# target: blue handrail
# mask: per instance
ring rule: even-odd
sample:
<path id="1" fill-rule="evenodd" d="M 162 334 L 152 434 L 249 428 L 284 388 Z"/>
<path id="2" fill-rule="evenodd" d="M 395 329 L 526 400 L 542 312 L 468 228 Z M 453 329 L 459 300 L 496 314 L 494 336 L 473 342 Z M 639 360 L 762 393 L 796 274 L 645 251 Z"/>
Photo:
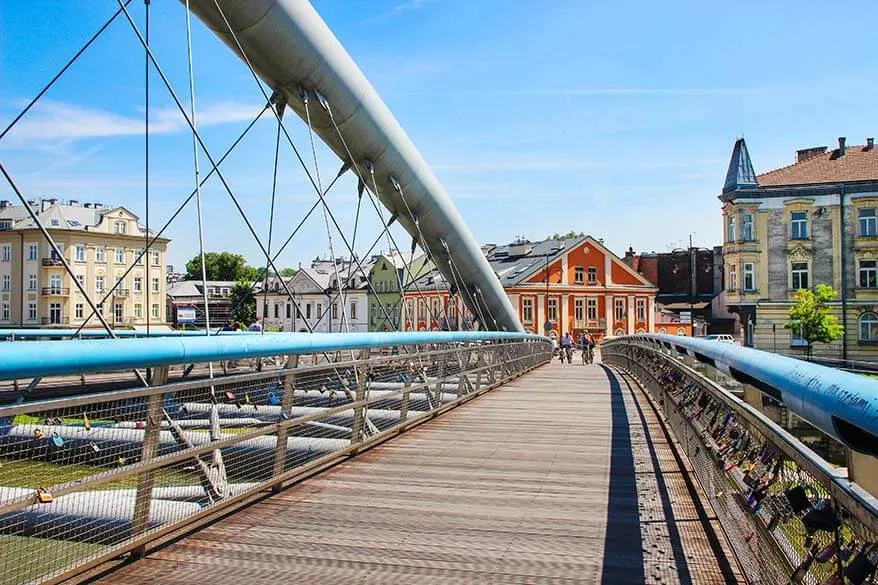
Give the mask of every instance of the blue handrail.
<path id="1" fill-rule="evenodd" d="M 856 450 L 878 455 L 878 381 L 868 377 L 764 351 L 701 339 L 663 334 L 643 334 L 635 336 L 618 338 L 607 343 L 642 342 L 674 348 L 679 352 L 687 354 L 703 363 L 708 363 L 741 383 L 748 384 L 782 403 L 791 411 L 822 431 Z"/>
<path id="2" fill-rule="evenodd" d="M 198 336 L 174 338 L 108 339 L 83 342 L 75 340 L 57 341 L 37 341 L 26 343 L 11 343 L 0 346 L 0 380 L 27 378 L 171 365 L 242 359 L 282 355 L 319 353 L 405 345 L 484 342 L 495 341 L 540 341 L 549 344 L 548 338 L 539 335 L 508 332 L 473 331 L 442 332 L 317 333 L 268 333 L 261 335 Z"/>

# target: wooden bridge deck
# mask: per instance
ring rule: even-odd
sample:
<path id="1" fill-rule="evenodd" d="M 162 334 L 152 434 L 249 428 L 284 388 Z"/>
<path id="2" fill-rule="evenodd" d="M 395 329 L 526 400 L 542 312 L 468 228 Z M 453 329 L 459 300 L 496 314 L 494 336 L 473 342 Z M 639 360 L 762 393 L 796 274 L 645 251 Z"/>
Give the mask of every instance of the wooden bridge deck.
<path id="1" fill-rule="evenodd" d="M 709 508 L 700 510 L 648 401 L 637 388 L 601 365 L 582 366 L 553 363 L 283 492 L 239 512 L 105 576 L 101 583 L 123 584 L 368 583 L 506 583 L 703 584 L 744 582 Z"/>

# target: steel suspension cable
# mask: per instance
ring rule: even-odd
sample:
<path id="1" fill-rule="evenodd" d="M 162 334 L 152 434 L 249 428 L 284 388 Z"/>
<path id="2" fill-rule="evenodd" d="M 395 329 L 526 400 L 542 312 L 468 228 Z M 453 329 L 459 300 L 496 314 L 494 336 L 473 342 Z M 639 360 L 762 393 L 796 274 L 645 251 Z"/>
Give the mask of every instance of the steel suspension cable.
<path id="1" fill-rule="evenodd" d="M 270 211 L 267 247 L 268 254 L 270 255 L 272 242 L 277 183 L 281 129 L 284 107 L 284 103 L 280 102 L 275 105 L 279 112 L 279 119 L 276 137 L 272 184 Z M 263 281 L 263 317 L 267 309 L 267 301 L 269 274 L 269 268 L 267 261 Z M 265 323 L 263 322 L 261 334 L 265 334 Z M 281 278 L 281 275 L 275 274 L 276 278 Z"/>
<path id="2" fill-rule="evenodd" d="M 158 232 L 148 240 L 147 246 L 137 254 L 132 264 L 128 266 L 121 279 L 127 277 L 134 268 L 148 253 L 155 243 L 164 233 L 195 196 L 196 192 L 194 189 L 179 206 Z M 255 125 L 265 112 L 269 106 L 267 104 L 248 125 L 228 148 L 219 160 L 217 164 L 222 164 Z M 116 282 L 105 295 L 102 299 L 99 304 L 103 304 L 114 292 L 120 286 L 121 280 Z M 75 334 L 78 334 L 95 314 L 93 311 L 78 327 Z M 215 171 L 213 169 L 200 181 L 202 186 L 211 178 Z"/>
<path id="3" fill-rule="evenodd" d="M 144 137 L 144 174 L 145 196 L 145 249 L 149 247 L 150 212 L 149 167 L 150 143 L 149 139 L 150 115 L 149 83 L 150 73 L 149 57 L 145 55 L 144 65 L 145 69 L 144 85 L 145 89 L 144 94 L 145 109 L 144 120 L 145 124 Z M 145 264 L 145 278 L 146 288 L 145 292 L 146 306 L 146 323 L 147 337 L 150 333 L 151 313 L 150 293 L 151 289 L 149 255 Z M 147 45 L 149 45 L 150 31 L 150 0 L 144 0 L 145 10 L 145 37 Z"/>

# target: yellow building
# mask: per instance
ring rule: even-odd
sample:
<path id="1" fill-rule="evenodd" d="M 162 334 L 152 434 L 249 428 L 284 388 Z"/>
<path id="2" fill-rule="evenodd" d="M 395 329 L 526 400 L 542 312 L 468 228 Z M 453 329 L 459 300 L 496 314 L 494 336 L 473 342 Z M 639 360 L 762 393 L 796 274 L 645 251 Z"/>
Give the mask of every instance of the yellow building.
<path id="1" fill-rule="evenodd" d="M 744 139 L 736 141 L 720 200 L 723 204 L 725 292 L 728 308 L 739 315 L 744 331 L 746 345 L 780 353 L 803 353 L 806 343 L 785 328 L 796 291 L 827 283 L 840 293 L 831 309 L 845 328 L 844 338 L 832 344 L 814 344 L 814 356 L 837 359 L 872 360 L 878 358 L 878 182 L 878 155 L 871 137 L 861 146 L 847 146 L 844 138 L 839 138 L 838 148 L 817 147 L 797 151 L 794 164 L 756 176 Z"/>
<path id="2" fill-rule="evenodd" d="M 86 292 L 101 309 L 110 324 L 117 327 L 155 324 L 166 323 L 166 301 L 165 255 L 169 240 L 163 238 L 156 241 L 149 253 L 125 275 L 145 245 L 146 229 L 138 223 L 138 217 L 123 207 L 109 209 L 98 203 L 60 202 L 57 198 L 28 202 L 51 235 L 73 272 L 73 277 L 68 273 L 23 206 L 0 200 L 0 327 L 52 327 L 77 326 L 85 322 L 88 327 L 100 326 L 98 319 L 92 316 L 87 300 L 73 281 L 74 277 L 82 284 Z"/>

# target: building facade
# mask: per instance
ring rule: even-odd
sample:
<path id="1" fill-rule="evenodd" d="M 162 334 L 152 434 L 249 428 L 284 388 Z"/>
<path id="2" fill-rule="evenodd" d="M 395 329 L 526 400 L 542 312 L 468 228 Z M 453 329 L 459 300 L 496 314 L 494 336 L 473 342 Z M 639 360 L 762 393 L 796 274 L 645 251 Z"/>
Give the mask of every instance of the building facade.
<path id="1" fill-rule="evenodd" d="M 208 312 L 205 312 L 204 292 L 205 288 L 201 280 L 178 280 L 169 282 L 167 286 L 167 309 L 168 321 L 176 328 L 187 326 L 202 328 L 206 325 L 208 318 L 212 329 L 222 327 L 229 320 L 232 307 L 230 297 L 231 289 L 237 284 L 233 281 L 206 281 Z M 183 312 L 178 310 L 190 308 L 195 309 L 195 322 L 183 322 L 178 318 Z"/>
<path id="2" fill-rule="evenodd" d="M 873 359 L 878 356 L 878 204 L 878 154 L 870 137 L 863 146 L 847 146 L 845 138 L 839 138 L 837 148 L 818 147 L 797 151 L 794 164 L 756 176 L 744 138 L 735 143 L 722 194 L 724 237 L 723 248 L 727 307 L 740 316 L 746 345 L 781 353 L 802 353 L 806 343 L 785 327 L 796 291 L 822 284 L 831 285 L 839 294 L 831 306 L 832 312 L 845 327 L 843 339 L 828 345 L 814 344 L 814 356 L 843 359 Z"/>
<path id="3" fill-rule="evenodd" d="M 264 326 L 268 329 L 290 332 L 368 332 L 369 320 L 368 286 L 367 275 L 372 266 L 368 263 L 362 264 L 363 270 L 345 259 L 327 260 L 316 259 L 309 268 L 301 268 L 291 277 L 284 280 L 285 287 L 276 279 L 270 279 L 267 291 L 256 291 L 257 314 L 263 316 Z M 295 304 L 286 291 L 291 293 Z"/>
<path id="4" fill-rule="evenodd" d="M 576 336 L 586 329 L 599 338 L 655 331 L 655 286 L 612 253 L 599 241 L 589 236 L 561 240 L 549 240 L 538 242 L 519 240 L 508 245 L 483 247 L 489 262 L 497 274 L 525 330 L 556 337 L 568 331 Z M 452 289 L 436 271 L 419 281 L 422 292 L 434 287 L 436 299 L 413 290 L 406 293 L 406 301 L 416 310 L 417 322 L 407 324 L 410 329 L 443 328 L 443 307 L 448 307 L 463 321 L 459 326 L 466 329 L 468 320 L 473 323 L 490 320 L 490 315 L 471 315 L 461 312 L 459 294 L 449 299 L 449 293 Z"/>
<path id="5" fill-rule="evenodd" d="M 165 295 L 166 291 L 165 259 L 169 239 L 159 238 L 144 257 L 135 264 L 136 257 L 145 247 L 146 229 L 139 224 L 138 217 L 123 207 L 108 209 L 98 203 L 60 202 L 57 198 L 29 202 L 31 208 L 50 233 L 61 254 L 73 271 L 73 278 L 67 273 L 59 256 L 53 251 L 24 207 L 0 200 L 0 327 L 61 327 L 85 325 L 91 327 L 101 326 L 73 279 L 78 280 L 112 326 L 125 327 L 166 323 Z"/>
<path id="6" fill-rule="evenodd" d="M 371 269 L 368 277 L 373 287 L 369 294 L 369 331 L 397 331 L 405 305 L 402 302 L 402 291 L 413 286 L 413 283 L 432 270 L 433 266 L 425 254 L 415 255 L 408 259 L 398 253 L 374 255 L 371 260 Z"/>

